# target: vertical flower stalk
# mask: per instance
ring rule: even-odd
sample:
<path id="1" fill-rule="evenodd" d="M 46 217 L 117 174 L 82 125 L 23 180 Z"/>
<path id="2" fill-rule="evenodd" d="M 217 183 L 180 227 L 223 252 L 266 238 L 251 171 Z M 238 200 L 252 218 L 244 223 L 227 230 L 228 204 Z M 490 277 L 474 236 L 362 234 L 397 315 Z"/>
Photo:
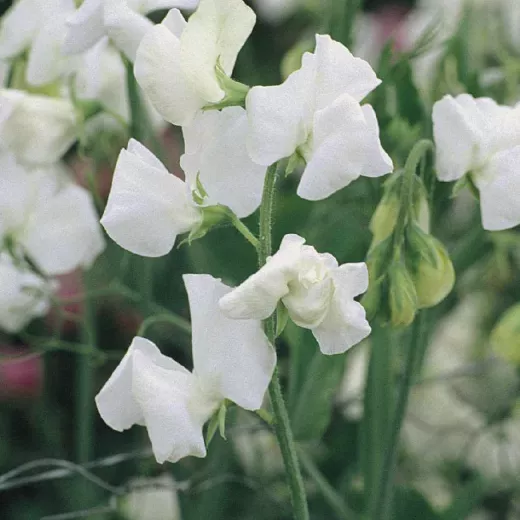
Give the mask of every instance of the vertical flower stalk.
<path id="1" fill-rule="evenodd" d="M 269 388 L 269 394 L 273 410 L 275 431 L 280 447 L 291 492 L 291 499 L 293 507 L 293 512 L 295 520 L 309 520 L 309 515 L 306 494 L 302 475 L 287 411 L 283 397 L 277 368 L 276 367 Z M 280 173 L 286 167 L 283 161 L 269 167 L 266 175 L 260 211 L 260 233 L 258 251 L 258 258 L 259 266 L 262 267 L 272 253 L 272 233 L 274 206 L 277 180 Z M 276 312 L 264 321 L 264 330 L 271 344 L 275 347 L 276 331 Z"/>

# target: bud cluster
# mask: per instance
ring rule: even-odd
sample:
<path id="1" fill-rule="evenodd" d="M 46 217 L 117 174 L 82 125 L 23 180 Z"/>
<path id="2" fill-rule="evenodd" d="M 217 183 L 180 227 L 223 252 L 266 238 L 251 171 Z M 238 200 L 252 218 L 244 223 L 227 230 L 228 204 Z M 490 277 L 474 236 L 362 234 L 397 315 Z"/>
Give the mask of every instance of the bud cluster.
<path id="1" fill-rule="evenodd" d="M 435 306 L 447 296 L 454 285 L 455 273 L 447 251 L 441 242 L 429 234 L 429 210 L 426 190 L 420 177 L 414 174 L 408 175 L 406 169 L 391 177 L 385 185 L 384 195 L 373 216 L 370 227 L 374 237 L 368 255 L 367 263 L 371 282 L 369 289 L 362 301 L 369 318 L 379 317 L 382 322 L 394 326 L 408 326 L 414 319 L 416 312 L 420 309 Z"/>

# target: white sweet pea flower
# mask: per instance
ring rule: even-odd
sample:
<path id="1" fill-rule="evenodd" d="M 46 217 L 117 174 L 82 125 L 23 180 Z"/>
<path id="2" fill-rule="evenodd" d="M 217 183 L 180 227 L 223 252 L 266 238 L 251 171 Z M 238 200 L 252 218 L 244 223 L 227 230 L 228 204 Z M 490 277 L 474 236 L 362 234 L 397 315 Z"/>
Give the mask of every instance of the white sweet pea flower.
<path id="1" fill-rule="evenodd" d="M 298 235 L 288 234 L 282 241 L 279 251 L 269 258 L 266 264 L 239 286 L 221 299 L 220 305 L 224 313 L 232 319 L 266 319 L 274 312 L 280 300 L 287 309 L 290 317 L 297 325 L 311 330 L 316 338 L 323 354 L 336 354 L 344 352 L 370 334 L 371 329 L 365 318 L 364 308 L 353 299 L 368 289 L 368 271 L 365 263 L 338 265 L 337 261 L 330 253 L 319 254 L 312 246 L 304 245 L 305 240 Z"/>
<path id="2" fill-rule="evenodd" d="M 239 218 L 247 217 L 260 206 L 266 167 L 253 163 L 248 154 L 246 146 L 247 126 L 247 115 L 242 107 L 229 107 L 219 111 L 200 112 L 191 125 L 182 128 L 185 142 L 185 153 L 181 158 L 180 163 L 191 185 L 195 186 L 198 177 L 210 200 L 229 207 Z"/>
<path id="3" fill-rule="evenodd" d="M 196 3 L 192 0 L 84 0 L 78 10 L 67 19 L 68 28 L 64 45 L 64 52 L 71 54 L 82 53 L 93 46 L 105 36 L 108 36 L 130 61 L 134 61 L 137 49 L 145 33 L 152 28 L 153 24 L 145 15 L 153 11 L 175 7 L 192 9 Z"/>
<path id="4" fill-rule="evenodd" d="M 254 410 L 260 408 L 276 362 L 276 354 L 264 335 L 260 321 L 249 320 L 245 321 L 230 320 L 219 310 L 218 301 L 230 291 L 229 287 L 208 275 L 185 275 L 184 280 L 189 298 L 192 326 L 193 363 L 195 368 L 191 373 L 172 359 L 164 356 L 152 342 L 140 337 L 134 339 L 127 353 L 108 381 L 96 397 L 97 407 L 104 421 L 115 430 L 122 431 L 136 424 L 146 426 L 155 456 L 159 464 L 166 461 L 175 462 L 186 456 L 204 457 L 206 453 L 202 429 L 204 424 L 219 407 L 224 400 L 228 399 L 245 409 Z"/>
<path id="5" fill-rule="evenodd" d="M 474 98 L 467 94 L 463 94 L 456 97 L 446 96 L 435 104 L 433 110 L 433 124 L 436 149 L 436 165 L 438 180 L 445 181 L 457 180 L 469 173 L 472 181 L 479 190 L 483 227 L 489 230 L 503 230 L 520 224 L 520 202 L 517 195 L 520 190 L 520 172 L 517 167 L 520 156 L 520 106 L 514 107 L 501 106 L 489 98 Z"/>
<path id="6" fill-rule="evenodd" d="M 8 254 L 2 253 L 0 257 L 0 285 L 2 289 L 0 293 L 0 328 L 9 333 L 14 333 L 20 330 L 33 319 L 45 315 L 50 306 L 50 296 L 54 289 L 54 285 L 25 268 L 16 265 Z"/>
<path id="7" fill-rule="evenodd" d="M 186 23 L 181 13 L 176 9 L 171 10 L 161 24 L 157 25 L 145 35 L 138 50 L 134 70 L 137 80 L 158 112 L 170 123 L 183 126 L 191 123 L 198 112 L 207 104 L 221 102 L 225 95 L 216 73 L 216 66 L 220 66 L 227 76 L 231 75 L 239 52 L 251 32 L 255 22 L 254 12 L 240 0 L 201 0 L 199 7 Z"/>
<path id="8" fill-rule="evenodd" d="M 372 177 L 381 176 L 393 170 L 392 161 L 380 145 L 377 118 L 371 106 L 359 104 L 380 82 L 368 63 L 352 55 L 346 47 L 327 36 L 317 35 L 315 54 L 304 53 L 301 68 L 290 75 L 282 85 L 270 87 L 253 87 L 246 98 L 246 106 L 249 119 L 249 153 L 255 162 L 266 166 L 297 153 L 307 162 L 298 189 L 298 195 L 309 200 L 320 200 L 346 186 L 361 175 Z"/>
<path id="9" fill-rule="evenodd" d="M 77 115 L 73 105 L 69 100 L 37 95 L 32 95 L 21 91 L 3 88 L 0 92 L 0 146 L 14 153 L 20 161 L 33 165 L 54 163 L 60 160 L 77 138 Z"/>
<path id="10" fill-rule="evenodd" d="M 110 237 L 123 248 L 141 256 L 154 257 L 163 256 L 171 250 L 178 235 L 192 230 L 200 224 L 202 216 L 192 199 L 189 186 L 185 182 L 171 174 L 153 154 L 136 140 L 131 139 L 127 149 L 122 150 L 117 161 L 110 193 L 101 223 Z"/>
<path id="11" fill-rule="evenodd" d="M 27 255 L 40 271 L 49 276 L 64 274 L 80 267 L 89 268 L 105 246 L 98 221 L 98 217 L 89 192 L 83 188 L 72 183 L 63 168 L 58 165 L 31 171 L 19 164 L 11 154 L 1 153 L 0 158 L 0 209 L 2 239 L 10 239 L 16 249 Z"/>

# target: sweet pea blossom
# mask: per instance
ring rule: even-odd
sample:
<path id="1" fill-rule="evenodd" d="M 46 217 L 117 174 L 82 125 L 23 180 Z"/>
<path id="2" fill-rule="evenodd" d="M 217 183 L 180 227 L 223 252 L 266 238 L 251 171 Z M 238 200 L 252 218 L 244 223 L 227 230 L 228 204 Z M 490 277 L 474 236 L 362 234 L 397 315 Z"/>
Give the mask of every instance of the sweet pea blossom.
<path id="1" fill-rule="evenodd" d="M 261 269 L 220 300 L 220 307 L 226 315 L 235 319 L 265 319 L 273 313 L 280 300 L 286 308 L 290 317 L 297 325 L 312 331 L 323 353 L 328 355 L 341 353 L 359 342 L 370 334 L 371 329 L 365 317 L 364 308 L 353 299 L 368 289 L 368 271 L 365 263 L 355 263 L 339 265 L 336 259 L 330 254 L 320 254 L 312 246 L 304 245 L 305 241 L 301 236 L 290 234 L 284 237 L 278 252 L 274 254 Z"/>
<path id="2" fill-rule="evenodd" d="M 137 80 L 158 112 L 170 123 L 183 126 L 191 123 L 198 112 L 207 104 L 221 102 L 226 95 L 217 76 L 217 65 L 228 77 L 232 73 L 238 53 L 251 32 L 255 22 L 254 12 L 240 0 L 201 0 L 199 7 L 187 23 L 178 9 L 171 10 L 161 24 L 156 25 L 144 37 L 137 52 L 134 71 Z"/>
<path id="3" fill-rule="evenodd" d="M 361 175 L 375 177 L 389 173 L 393 168 L 391 160 L 380 144 L 377 118 L 371 106 L 359 104 L 380 82 L 368 63 L 352 55 L 348 49 L 328 36 L 317 35 L 315 54 L 305 53 L 302 60 L 302 67 L 290 75 L 282 85 L 269 87 L 253 87 L 246 98 L 246 107 L 249 118 L 249 152 L 253 160 L 259 164 L 268 165 L 296 153 L 304 159 L 306 164 L 297 192 L 303 198 L 310 200 L 323 199 L 347 185 Z"/>
<path id="4" fill-rule="evenodd" d="M 218 301 L 231 290 L 228 286 L 208 275 L 183 275 L 189 299 L 192 326 L 193 368 L 191 373 L 171 358 L 164 356 L 152 342 L 140 337 L 135 338 L 123 359 L 95 399 L 102 419 L 113 429 L 121 431 L 137 424 L 146 426 L 157 462 L 175 462 L 187 456 L 205 457 L 206 451 L 202 429 L 204 424 L 227 398 L 248 411 L 259 409 L 276 364 L 276 356 L 263 331 L 260 321 L 250 320 L 239 321 L 226 318 L 219 309 Z"/>
<path id="5" fill-rule="evenodd" d="M 138 141 L 131 139 L 126 150 L 122 150 L 117 161 L 110 193 L 101 223 L 110 237 L 123 248 L 141 256 L 154 257 L 163 256 L 171 250 L 178 235 L 196 228 L 201 222 L 202 214 L 193 201 L 189 187 L 185 182 L 171 174 L 157 158 Z"/>
<path id="6" fill-rule="evenodd" d="M 67 178 L 67 174 L 61 165 L 30 170 L 18 163 L 12 154 L 0 153 L 0 167 L 2 174 L 0 178 L 0 238 L 4 240 L 9 239 L 16 251 L 20 250 L 45 274 L 51 276 L 67 273 L 79 267 L 89 268 L 105 246 L 101 232 L 96 211 L 90 193 Z"/>
<path id="7" fill-rule="evenodd" d="M 501 230 L 510 228 L 520 224 L 520 203 L 518 196 L 520 189 L 520 172 L 517 167 L 520 159 L 520 106 L 513 107 L 501 106 L 489 98 L 474 98 L 466 93 L 455 97 L 447 95 L 433 106 L 433 124 L 436 149 L 436 168 L 439 181 L 455 181 L 468 174 L 479 191 L 483 227 L 488 230 Z"/>
<path id="8" fill-rule="evenodd" d="M 0 253 L 0 285 L 2 289 L 0 293 L 0 328 L 9 333 L 14 333 L 20 330 L 34 318 L 45 315 L 50 306 L 50 296 L 55 288 L 53 284 L 42 278 L 21 265 L 17 265 L 7 253 Z"/>
<path id="9" fill-rule="evenodd" d="M 219 111 L 201 112 L 189 126 L 183 127 L 185 146 L 185 152 L 179 161 L 191 186 L 196 186 L 197 176 L 205 191 L 214 202 L 227 206 L 240 218 L 248 216 L 260 206 L 266 167 L 253 163 L 249 156 L 246 148 L 247 125 L 247 115 L 242 107 L 229 107 Z M 209 199 L 205 204 L 211 204 Z"/>
<path id="10" fill-rule="evenodd" d="M 3 88 L 0 92 L 0 147 L 8 150 L 14 153 L 20 161 L 33 165 L 54 163 L 59 160 L 75 141 L 77 137 L 77 116 L 74 107 L 69 100 L 37 95 L 33 95 L 17 90 Z"/>
<path id="11" fill-rule="evenodd" d="M 153 11 L 175 7 L 184 8 L 193 8 L 197 3 L 193 0 L 84 0 L 76 12 L 69 16 L 67 21 L 68 29 L 64 43 L 64 52 L 71 54 L 82 53 L 93 46 L 107 35 L 129 60 L 134 61 L 137 48 L 144 34 L 152 28 L 153 24 L 145 15 Z"/>

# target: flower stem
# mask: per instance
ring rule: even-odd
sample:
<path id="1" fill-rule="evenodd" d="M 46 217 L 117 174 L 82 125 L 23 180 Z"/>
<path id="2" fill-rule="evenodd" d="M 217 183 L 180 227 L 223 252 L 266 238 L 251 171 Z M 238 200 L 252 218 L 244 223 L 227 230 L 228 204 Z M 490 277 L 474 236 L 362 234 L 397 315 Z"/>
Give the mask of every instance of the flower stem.
<path id="1" fill-rule="evenodd" d="M 259 240 L 241 220 L 234 214 L 232 214 L 231 219 L 232 224 L 237 230 L 254 248 L 258 250 L 259 246 Z"/>
<path id="2" fill-rule="evenodd" d="M 291 492 L 292 507 L 295 520 L 309 520 L 309 515 L 305 489 L 293 435 L 290 425 L 287 409 L 283 397 L 277 367 L 269 387 L 269 394 L 272 405 L 274 417 L 274 428 L 281 451 L 287 477 Z M 286 166 L 282 163 L 269 167 L 266 176 L 260 212 L 260 232 L 259 245 L 257 249 L 259 266 L 263 266 L 272 252 L 272 229 L 276 182 L 279 174 Z M 267 336 L 272 345 L 275 346 L 276 323 L 276 313 L 264 321 L 264 328 Z"/>
<path id="3" fill-rule="evenodd" d="M 373 516 L 373 520 L 385 520 L 389 518 L 392 498 L 399 437 L 407 406 L 409 394 L 413 383 L 413 377 L 417 364 L 417 357 L 421 351 L 420 347 L 422 339 L 423 321 L 423 317 L 421 312 L 419 312 L 412 326 L 409 339 L 404 372 L 399 384 L 396 406 L 389 433 L 387 446 L 380 475 L 380 483 L 378 487 L 379 491 L 376 502 Z"/>

